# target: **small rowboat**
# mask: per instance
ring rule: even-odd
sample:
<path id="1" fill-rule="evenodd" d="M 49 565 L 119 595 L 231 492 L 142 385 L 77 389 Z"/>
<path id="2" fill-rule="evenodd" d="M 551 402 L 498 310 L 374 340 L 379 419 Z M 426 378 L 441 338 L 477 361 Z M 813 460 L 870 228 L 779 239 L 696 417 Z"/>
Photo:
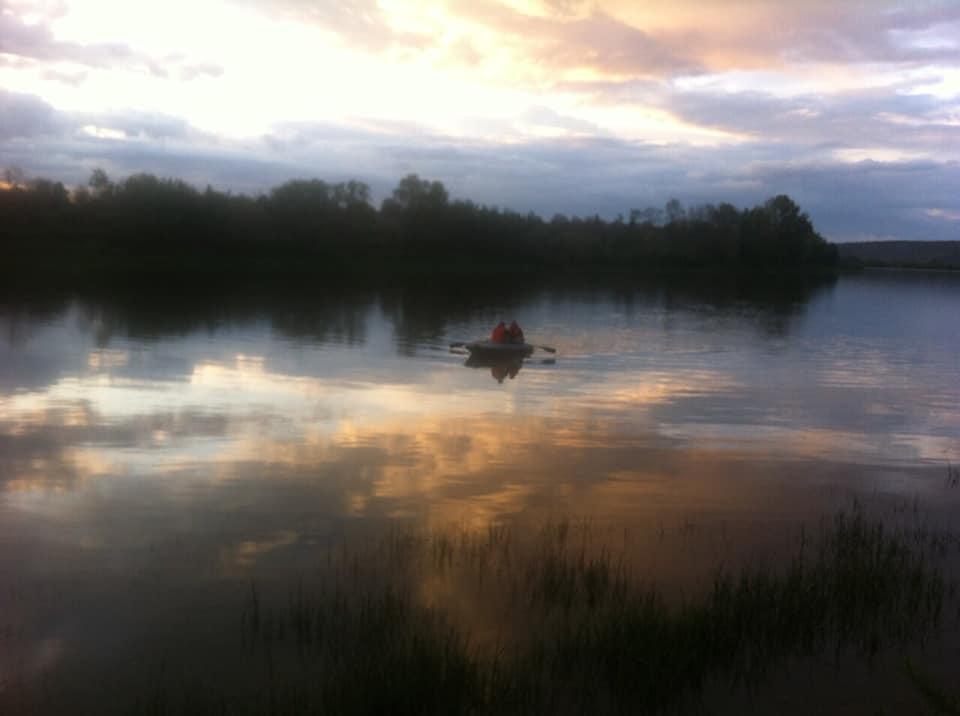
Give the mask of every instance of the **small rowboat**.
<path id="1" fill-rule="evenodd" d="M 456 342 L 450 344 L 450 349 L 466 349 L 472 358 L 486 360 L 508 361 L 516 359 L 521 360 L 529 356 L 536 350 L 541 350 L 553 354 L 557 353 L 557 349 L 549 346 L 527 343 L 520 343 L 496 342 L 488 341 Z"/>
<path id="2" fill-rule="evenodd" d="M 494 359 L 510 360 L 510 359 L 527 357 L 533 353 L 535 346 L 527 343 L 498 343 L 490 341 L 477 341 L 464 344 L 463 347 L 474 357 L 485 360 Z"/>

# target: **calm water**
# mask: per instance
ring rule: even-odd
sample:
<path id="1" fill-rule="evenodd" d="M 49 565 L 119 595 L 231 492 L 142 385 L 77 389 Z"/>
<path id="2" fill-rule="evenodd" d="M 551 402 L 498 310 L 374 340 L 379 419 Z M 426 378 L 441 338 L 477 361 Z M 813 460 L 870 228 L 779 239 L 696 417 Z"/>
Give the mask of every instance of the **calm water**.
<path id="1" fill-rule="evenodd" d="M 921 502 L 934 518 L 949 521 L 960 504 L 960 491 L 946 488 L 947 463 L 960 463 L 960 276 L 941 273 L 871 272 L 817 285 L 750 288 L 704 280 L 681 287 L 661 284 L 534 286 L 503 292 L 462 285 L 254 292 L 12 298 L 0 300 L 0 580 L 9 587 L 0 623 L 0 669 L 38 679 L 78 652 L 120 654 L 142 625 L 117 582 L 149 578 L 155 589 L 177 591 L 164 608 L 188 603 L 189 584 L 308 570 L 320 547 L 351 533 L 375 531 L 393 523 L 484 525 L 501 521 L 523 523 L 569 514 L 652 532 L 680 525 L 720 525 L 729 542 L 730 553 L 754 550 L 768 527 L 814 519 L 853 499 Z M 556 356 L 540 351 L 521 366 L 470 367 L 448 344 L 485 335 L 499 318 L 520 320 L 530 341 L 557 347 Z M 667 576 L 684 569 L 651 556 L 650 566 Z"/>

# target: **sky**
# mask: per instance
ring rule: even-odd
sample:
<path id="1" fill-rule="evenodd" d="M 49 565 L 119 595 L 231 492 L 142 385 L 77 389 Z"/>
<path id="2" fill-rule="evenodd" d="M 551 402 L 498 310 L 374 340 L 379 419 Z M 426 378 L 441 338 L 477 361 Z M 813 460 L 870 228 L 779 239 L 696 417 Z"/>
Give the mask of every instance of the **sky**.
<path id="1" fill-rule="evenodd" d="M 960 0 L 709 0 L 593 0 L 0 0 L 0 164 L 76 185 L 101 166 L 115 179 L 143 171 L 236 191 L 258 193 L 294 177 L 366 180 L 379 200 L 408 172 L 445 182 L 452 196 L 539 214 L 614 216 L 676 198 L 688 205 L 727 201 L 743 207 L 786 192 L 808 211 L 820 232 L 833 241 L 884 239 L 960 239 Z"/>

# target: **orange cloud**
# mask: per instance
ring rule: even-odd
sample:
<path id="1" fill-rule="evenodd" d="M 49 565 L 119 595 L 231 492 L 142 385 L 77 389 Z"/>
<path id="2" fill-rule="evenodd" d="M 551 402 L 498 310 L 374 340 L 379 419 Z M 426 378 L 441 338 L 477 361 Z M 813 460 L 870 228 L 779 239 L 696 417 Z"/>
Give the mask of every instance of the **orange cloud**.
<path id="1" fill-rule="evenodd" d="M 653 0 L 641 3 L 630 0 L 488 0 L 424 2 L 374 2 L 367 0 L 337 3 L 334 11 L 292 0 L 262 5 L 265 11 L 323 26 L 348 44 L 410 58 L 420 56 L 440 64 L 464 65 L 469 72 L 496 76 L 498 83 L 524 82 L 539 87 L 569 80 L 661 78 L 700 73 L 739 70 L 788 70 L 798 64 L 901 63 L 924 62 L 936 59 L 955 65 L 954 48 L 948 41 L 936 42 L 924 36 L 924 43 L 911 43 L 908 36 L 898 41 L 894 33 L 926 32 L 960 22 L 960 11 L 955 4 L 933 3 L 920 7 L 903 8 L 888 0 L 865 6 L 820 0 L 803 3 L 730 0 L 680 5 L 669 0 Z"/>

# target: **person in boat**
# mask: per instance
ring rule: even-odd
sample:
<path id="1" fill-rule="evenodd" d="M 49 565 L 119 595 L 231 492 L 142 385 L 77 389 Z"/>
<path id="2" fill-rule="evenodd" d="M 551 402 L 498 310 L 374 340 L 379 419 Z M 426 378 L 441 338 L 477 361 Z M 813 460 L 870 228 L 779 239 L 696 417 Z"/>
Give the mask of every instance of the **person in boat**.
<path id="1" fill-rule="evenodd" d="M 514 320 L 506 330 L 509 343 L 518 344 L 523 344 L 525 341 L 523 332 L 518 323 Z"/>
<path id="2" fill-rule="evenodd" d="M 501 320 L 493 330 L 491 336 L 491 342 L 496 343 L 505 343 L 509 340 L 507 329 L 503 321 Z"/>

